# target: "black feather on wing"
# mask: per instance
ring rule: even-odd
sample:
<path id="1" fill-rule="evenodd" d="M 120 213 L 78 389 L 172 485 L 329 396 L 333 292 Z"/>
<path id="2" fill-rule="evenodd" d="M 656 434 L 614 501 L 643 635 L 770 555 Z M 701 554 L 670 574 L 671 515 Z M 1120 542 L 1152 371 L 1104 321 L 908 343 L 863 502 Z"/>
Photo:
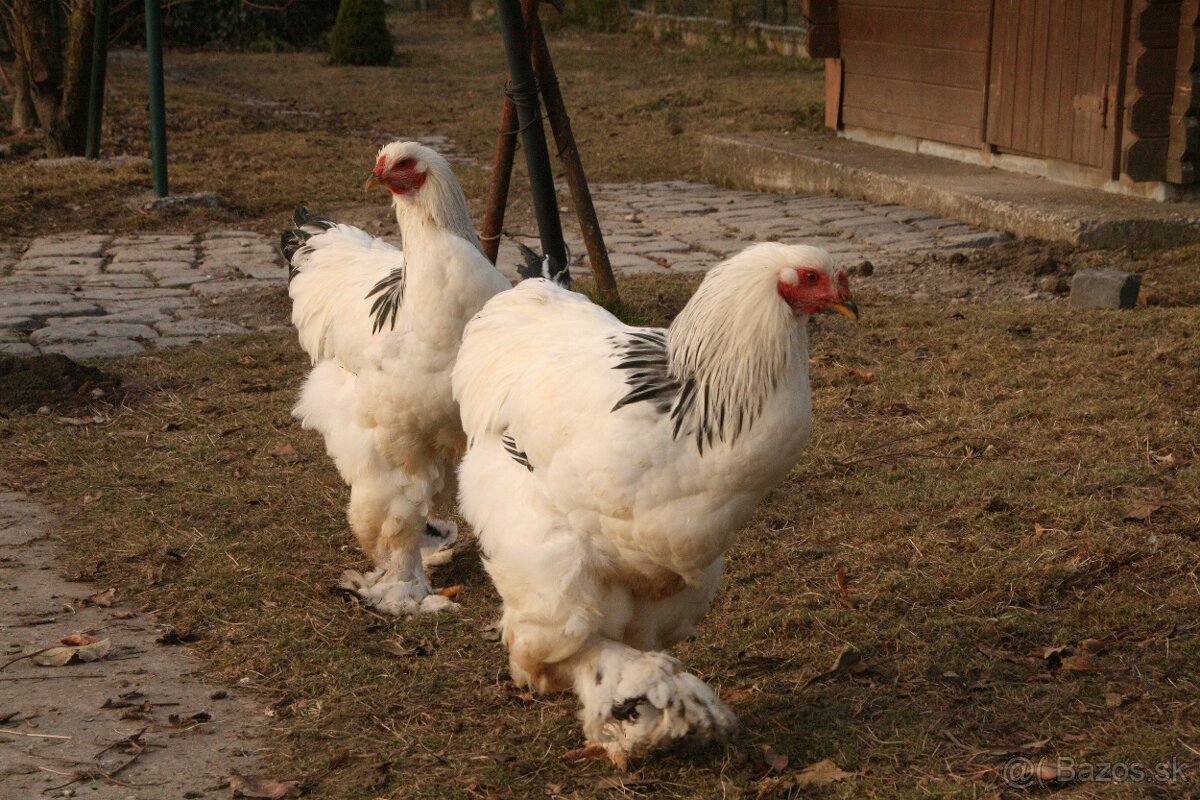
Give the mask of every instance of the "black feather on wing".
<path id="1" fill-rule="evenodd" d="M 670 372 L 666 341 L 666 329 L 641 329 L 612 337 L 617 350 L 619 360 L 614 368 L 625 371 L 625 381 L 630 390 L 610 410 L 615 411 L 629 404 L 645 401 L 651 402 L 659 413 L 668 413 L 680 389 L 680 383 Z"/>
<path id="2" fill-rule="evenodd" d="M 516 462 L 524 466 L 531 472 L 534 470 L 527 454 L 519 448 L 515 440 L 510 432 L 506 431 L 502 438 L 502 443 L 506 451 Z"/>
<path id="3" fill-rule="evenodd" d="M 367 295 L 367 299 L 376 297 L 371 307 L 371 313 L 374 318 L 372 333 L 377 333 L 385 327 L 393 330 L 400 305 L 403 300 L 405 285 L 405 269 L 401 266 L 395 268 L 386 276 L 377 282 Z"/>
<path id="4" fill-rule="evenodd" d="M 678 377 L 671 372 L 666 329 L 637 329 L 611 337 L 618 359 L 615 368 L 623 371 L 628 391 L 612 408 L 612 413 L 625 406 L 640 402 L 649 402 L 658 414 L 669 415 L 673 440 L 683 435 L 694 435 L 700 455 L 712 445 L 717 431 L 724 430 L 725 406 L 713 402 L 708 386 L 699 384 L 693 375 Z M 736 439 L 745 425 L 749 424 L 743 411 L 738 409 L 732 439 Z"/>
<path id="5" fill-rule="evenodd" d="M 296 261 L 297 254 L 302 257 L 308 252 L 307 247 L 308 241 L 311 237 L 334 227 L 336 223 L 330 220 L 311 214 L 306 207 L 302 206 L 295 209 L 293 216 L 294 228 L 281 233 L 281 250 L 288 263 L 288 272 L 289 283 L 299 271 Z"/>

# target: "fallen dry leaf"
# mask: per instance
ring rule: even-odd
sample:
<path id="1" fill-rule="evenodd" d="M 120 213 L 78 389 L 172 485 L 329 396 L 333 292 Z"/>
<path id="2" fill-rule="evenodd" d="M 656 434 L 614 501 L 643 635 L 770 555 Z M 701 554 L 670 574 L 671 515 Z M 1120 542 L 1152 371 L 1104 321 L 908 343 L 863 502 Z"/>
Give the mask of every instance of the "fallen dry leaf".
<path id="1" fill-rule="evenodd" d="M 567 761 L 577 761 L 603 759 L 607 757 L 607 751 L 602 744 L 591 743 L 582 747 L 573 749 L 565 752 L 562 756 L 562 760 Z"/>
<path id="2" fill-rule="evenodd" d="M 736 688 L 723 694 L 724 700 L 730 703 L 738 702 L 757 693 L 759 689 L 755 686 L 745 688 Z"/>
<path id="3" fill-rule="evenodd" d="M 439 589 L 436 593 L 444 597 L 451 598 L 458 596 L 464 589 L 464 586 L 461 584 L 457 584 Z"/>
<path id="4" fill-rule="evenodd" d="M 900 402 L 894 402 L 885 407 L 885 412 L 892 415 L 903 416 L 907 416 L 917 414 L 916 410 L 907 404 Z"/>
<path id="5" fill-rule="evenodd" d="M 839 567 L 835 574 L 835 581 L 841 597 L 845 604 L 850 608 L 854 608 L 854 604 L 850 596 L 848 578 L 845 568 Z"/>
<path id="6" fill-rule="evenodd" d="M 1038 740 L 1016 745 L 1004 745 L 988 748 L 982 751 L 984 754 L 996 757 L 1007 757 L 1019 755 L 1033 755 L 1041 752 L 1051 740 L 1048 738 L 1042 740 Z"/>
<path id="7" fill-rule="evenodd" d="M 824 759 L 806 767 L 795 776 L 795 786 L 823 786 L 852 777 L 855 773 L 846 772 L 830 759 Z"/>
<path id="8" fill-rule="evenodd" d="M 778 753 L 768 744 L 761 744 L 761 748 L 764 762 L 770 771 L 776 773 L 781 773 L 787 767 L 789 760 L 785 754 Z"/>
<path id="9" fill-rule="evenodd" d="M 63 666 L 69 663 L 74 657 L 77 648 L 67 646 L 58 646 L 49 648 L 31 657 L 33 663 L 40 666 Z"/>
<path id="10" fill-rule="evenodd" d="M 63 645 L 74 646 L 78 647 L 88 645 L 97 641 L 96 638 L 81 632 L 75 632 L 63 637 L 60 641 Z"/>
<path id="11" fill-rule="evenodd" d="M 1064 672 L 1095 672 L 1102 671 L 1103 668 L 1091 661 L 1090 656 L 1085 653 L 1081 653 L 1067 656 L 1061 659 L 1060 669 Z"/>
<path id="12" fill-rule="evenodd" d="M 64 666 L 71 663 L 87 663 L 97 661 L 105 657 L 111 651 L 111 641 L 107 639 L 102 639 L 83 646 L 58 646 L 49 648 L 32 656 L 31 661 L 40 666 Z"/>
<path id="13" fill-rule="evenodd" d="M 829 669 L 810 678 L 802 685 L 805 689 L 811 684 L 841 675 L 856 675 L 866 671 L 867 667 L 862 661 L 860 652 L 852 645 L 846 645 L 840 651 Z"/>
<path id="14" fill-rule="evenodd" d="M 1153 513 L 1164 507 L 1159 503 L 1151 501 L 1136 501 L 1125 511 L 1122 517 L 1122 521 L 1130 521 L 1148 523 Z"/>
<path id="15" fill-rule="evenodd" d="M 60 425 L 80 427 L 96 424 L 104 424 L 109 422 L 109 418 L 102 415 L 84 417 L 57 417 L 53 420 Z"/>
<path id="16" fill-rule="evenodd" d="M 174 628 L 170 628 L 164 633 L 155 639 L 156 643 L 163 645 L 178 645 L 194 643 L 201 640 L 203 638 L 201 634 L 192 630 L 184 631 L 180 631 Z"/>
<path id="17" fill-rule="evenodd" d="M 862 370 L 851 368 L 846 368 L 845 373 L 849 376 L 857 378 L 865 382 L 870 382 L 874 380 L 876 376 L 876 373 L 872 371 Z"/>
<path id="18" fill-rule="evenodd" d="M 232 791 L 233 797 L 254 798 L 267 798 L 267 800 L 280 800 L 284 798 L 299 797 L 301 793 L 299 781 L 294 780 L 286 781 L 278 781 L 257 775 L 244 775 L 234 772 L 229 776 L 229 787 Z"/>
<path id="19" fill-rule="evenodd" d="M 105 608 L 111 607 L 115 601 L 115 588 L 109 588 L 89 596 L 81 601 L 82 606 L 92 605 Z"/>
<path id="20" fill-rule="evenodd" d="M 281 442 L 272 446 L 265 451 L 267 455 L 278 459 L 288 464 L 298 463 L 302 458 L 291 444 L 287 442 Z"/>

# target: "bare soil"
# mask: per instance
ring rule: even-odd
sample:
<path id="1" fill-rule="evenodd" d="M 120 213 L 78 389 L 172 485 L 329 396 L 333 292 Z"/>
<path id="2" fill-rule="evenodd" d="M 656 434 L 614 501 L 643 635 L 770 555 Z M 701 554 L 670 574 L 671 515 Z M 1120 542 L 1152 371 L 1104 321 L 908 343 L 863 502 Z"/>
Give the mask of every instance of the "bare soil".
<path id="1" fill-rule="evenodd" d="M 94 404 L 101 399 L 115 400 L 121 383 L 121 377 L 96 367 L 79 364 L 64 356 L 54 354 L 31 357 L 0 357 L 0 414 L 18 411 L 35 411 L 43 407 L 60 414 L 68 413 Z"/>

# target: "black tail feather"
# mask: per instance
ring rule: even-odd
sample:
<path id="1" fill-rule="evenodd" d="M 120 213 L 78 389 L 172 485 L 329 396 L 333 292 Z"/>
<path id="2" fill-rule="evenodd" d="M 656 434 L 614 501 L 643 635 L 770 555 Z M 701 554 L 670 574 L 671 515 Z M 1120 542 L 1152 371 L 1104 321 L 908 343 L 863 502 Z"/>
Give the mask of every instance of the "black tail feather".
<path id="1" fill-rule="evenodd" d="M 304 247 L 312 236 L 334 227 L 336 223 L 328 219 L 311 214 L 305 206 L 299 206 L 293 213 L 294 229 L 282 231 L 280 239 L 280 248 L 288 264 L 290 282 L 297 272 L 298 268 L 295 263 L 295 257 Z"/>

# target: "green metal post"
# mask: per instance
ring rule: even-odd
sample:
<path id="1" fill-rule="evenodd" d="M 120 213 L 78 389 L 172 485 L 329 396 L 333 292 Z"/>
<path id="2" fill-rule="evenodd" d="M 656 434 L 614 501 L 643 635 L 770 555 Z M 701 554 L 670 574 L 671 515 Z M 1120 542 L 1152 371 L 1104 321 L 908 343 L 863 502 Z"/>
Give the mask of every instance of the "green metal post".
<path id="1" fill-rule="evenodd" d="M 165 99 L 163 75 L 160 0 L 145 0 L 146 41 L 151 132 L 151 152 L 153 167 L 154 190 L 157 196 L 165 197 L 168 193 Z"/>
<path id="2" fill-rule="evenodd" d="M 94 33 L 87 133 L 85 154 L 87 158 L 95 159 L 99 157 L 104 98 L 110 0 L 95 0 Z"/>

